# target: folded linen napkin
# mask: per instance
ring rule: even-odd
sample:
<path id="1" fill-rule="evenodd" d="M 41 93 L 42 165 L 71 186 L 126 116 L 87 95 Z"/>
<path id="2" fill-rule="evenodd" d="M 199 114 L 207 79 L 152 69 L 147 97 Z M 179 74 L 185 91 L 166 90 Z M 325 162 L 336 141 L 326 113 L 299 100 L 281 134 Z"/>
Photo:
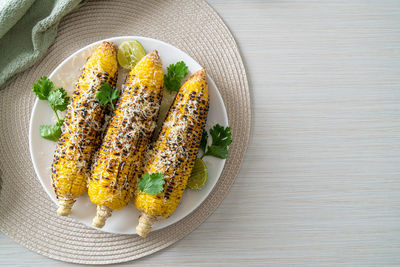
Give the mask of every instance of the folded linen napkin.
<path id="1" fill-rule="evenodd" d="M 53 42 L 56 36 L 58 25 L 62 18 L 70 12 L 84 4 L 85 1 L 79 0 L 4 0 L 0 2 L 0 90 L 4 87 L 5 83 L 18 73 L 23 71 L 31 66 L 45 54 L 47 50 Z"/>

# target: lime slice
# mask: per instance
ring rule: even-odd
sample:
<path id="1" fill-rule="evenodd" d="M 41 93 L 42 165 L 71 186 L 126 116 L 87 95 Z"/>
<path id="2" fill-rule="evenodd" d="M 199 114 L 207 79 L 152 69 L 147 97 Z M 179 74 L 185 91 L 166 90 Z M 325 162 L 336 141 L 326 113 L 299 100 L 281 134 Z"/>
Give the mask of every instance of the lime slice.
<path id="1" fill-rule="evenodd" d="M 130 70 L 135 66 L 140 59 L 146 55 L 146 53 L 141 43 L 135 40 L 131 40 L 129 41 L 125 41 L 119 45 L 118 50 L 118 54 L 117 56 L 119 64 L 124 68 Z"/>
<path id="2" fill-rule="evenodd" d="M 187 186 L 191 189 L 194 190 L 198 190 L 202 188 L 205 184 L 207 182 L 208 172 L 207 167 L 203 160 L 199 158 L 195 159 L 195 163 L 190 176 L 188 182 Z"/>

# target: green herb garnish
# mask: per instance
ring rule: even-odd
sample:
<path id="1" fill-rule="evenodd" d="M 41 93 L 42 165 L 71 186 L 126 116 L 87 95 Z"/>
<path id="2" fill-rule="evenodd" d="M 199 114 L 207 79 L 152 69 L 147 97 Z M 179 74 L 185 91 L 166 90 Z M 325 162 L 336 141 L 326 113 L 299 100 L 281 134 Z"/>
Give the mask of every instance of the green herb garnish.
<path id="1" fill-rule="evenodd" d="M 59 120 L 55 125 L 41 125 L 40 128 L 40 133 L 41 137 L 42 137 L 49 140 L 57 142 L 61 135 L 61 126 L 63 122 L 63 120 Z"/>
<path id="2" fill-rule="evenodd" d="M 50 106 L 54 112 L 57 118 L 57 123 L 53 125 L 40 125 L 40 135 L 44 138 L 52 141 L 56 141 L 60 138 L 61 134 L 61 127 L 64 119 L 60 119 L 57 111 L 62 111 L 66 110 L 70 99 L 67 95 L 66 91 L 62 88 L 54 89 L 54 83 L 50 79 L 43 75 L 37 82 L 33 84 L 32 89 L 36 96 L 41 100 L 47 100 Z"/>
<path id="3" fill-rule="evenodd" d="M 181 84 L 182 79 L 188 74 L 188 68 L 184 62 L 180 61 L 175 64 L 173 64 L 169 65 L 167 69 L 168 73 L 164 75 L 164 86 L 171 92 L 175 91 L 179 91 Z"/>
<path id="4" fill-rule="evenodd" d="M 118 99 L 119 95 L 119 90 L 117 89 L 113 89 L 110 84 L 106 83 L 103 83 L 96 95 L 96 97 L 102 105 L 106 105 L 109 103 L 110 103 L 113 110 L 115 109 L 113 102 L 114 100 Z"/>
<path id="5" fill-rule="evenodd" d="M 70 99 L 67 95 L 66 91 L 62 88 L 58 88 L 58 89 L 51 91 L 49 95 L 48 96 L 47 100 L 50 106 L 56 114 L 58 121 L 60 121 L 60 119 L 57 113 L 57 111 L 62 111 L 66 110 Z"/>
<path id="6" fill-rule="evenodd" d="M 205 156 L 213 156 L 218 158 L 225 159 L 228 157 L 229 151 L 228 147 L 232 142 L 230 127 L 228 126 L 224 128 L 223 126 L 217 124 L 209 130 L 210 134 L 212 138 L 212 144 L 206 147 L 208 134 L 207 133 L 203 134 L 202 140 L 200 144 L 200 148 L 204 151 L 204 153 L 201 158 Z"/>
<path id="7" fill-rule="evenodd" d="M 150 173 L 145 173 L 142 177 L 138 183 L 138 189 L 141 191 L 151 195 L 156 195 L 162 192 L 164 188 L 163 187 L 164 183 L 165 185 L 164 175 L 160 173 L 156 173 L 148 174 Z"/>
<path id="8" fill-rule="evenodd" d="M 47 100 L 48 97 L 50 92 L 54 89 L 54 85 L 52 81 L 45 76 L 42 76 L 37 82 L 33 84 L 32 89 L 32 90 L 40 100 Z"/>

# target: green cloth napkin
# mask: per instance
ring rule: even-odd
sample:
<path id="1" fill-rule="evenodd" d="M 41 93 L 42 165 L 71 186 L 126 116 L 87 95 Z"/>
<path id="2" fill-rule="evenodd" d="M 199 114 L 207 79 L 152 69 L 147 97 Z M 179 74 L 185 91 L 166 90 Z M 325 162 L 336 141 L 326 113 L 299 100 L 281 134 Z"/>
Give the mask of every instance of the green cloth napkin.
<path id="1" fill-rule="evenodd" d="M 2 0 L 0 3 L 0 89 L 4 87 L 3 85 L 18 73 L 23 71 L 31 66 L 44 55 L 56 37 L 58 25 L 62 18 L 76 8 L 80 7 L 86 1 L 78 0 Z"/>

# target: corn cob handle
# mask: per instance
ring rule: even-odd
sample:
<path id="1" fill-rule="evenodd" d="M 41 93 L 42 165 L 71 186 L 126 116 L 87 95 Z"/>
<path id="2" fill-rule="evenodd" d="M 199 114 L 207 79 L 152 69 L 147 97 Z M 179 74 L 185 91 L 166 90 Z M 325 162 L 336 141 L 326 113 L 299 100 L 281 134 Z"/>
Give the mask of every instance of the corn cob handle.
<path id="1" fill-rule="evenodd" d="M 164 174 L 165 183 L 163 192 L 156 195 L 151 195 L 136 189 L 135 200 L 135 205 L 141 212 L 139 219 L 139 223 L 136 228 L 136 233 L 143 237 L 146 237 L 155 221 L 162 218 L 167 218 L 174 212 L 178 205 L 182 196 L 195 161 L 206 122 L 209 104 L 209 100 L 206 73 L 204 68 L 191 76 L 180 89 L 163 125 L 160 133 L 155 144 L 154 149 L 145 167 L 144 173 L 160 173 Z"/>
<path id="2" fill-rule="evenodd" d="M 154 50 L 140 61 L 131 71 L 124 85 L 114 113 L 109 124 L 92 171 L 89 183 L 89 196 L 92 202 L 97 205 L 97 215 L 93 220 L 92 225 L 99 228 L 103 227 L 107 218 L 111 216 L 111 211 L 121 209 L 126 206 L 132 197 L 136 183 L 136 181 L 142 172 L 144 153 L 152 137 L 156 124 L 162 97 L 163 78 L 162 65 L 158 53 Z"/>
<path id="3" fill-rule="evenodd" d="M 105 106 L 101 105 L 96 98 L 96 94 L 102 83 L 107 82 L 115 87 L 118 65 L 116 57 L 116 48 L 114 44 L 110 42 L 103 42 L 94 52 L 89 58 L 84 67 L 81 75 L 75 87 L 72 100 L 68 107 L 66 115 L 64 119 L 62 134 L 58 142 L 54 155 L 52 167 L 52 179 L 53 187 L 57 196 L 59 207 L 56 213 L 61 216 L 65 216 L 71 213 L 71 209 L 77 198 L 87 190 L 87 184 L 90 174 L 90 167 L 93 155 L 101 143 L 100 131 L 104 121 Z"/>

